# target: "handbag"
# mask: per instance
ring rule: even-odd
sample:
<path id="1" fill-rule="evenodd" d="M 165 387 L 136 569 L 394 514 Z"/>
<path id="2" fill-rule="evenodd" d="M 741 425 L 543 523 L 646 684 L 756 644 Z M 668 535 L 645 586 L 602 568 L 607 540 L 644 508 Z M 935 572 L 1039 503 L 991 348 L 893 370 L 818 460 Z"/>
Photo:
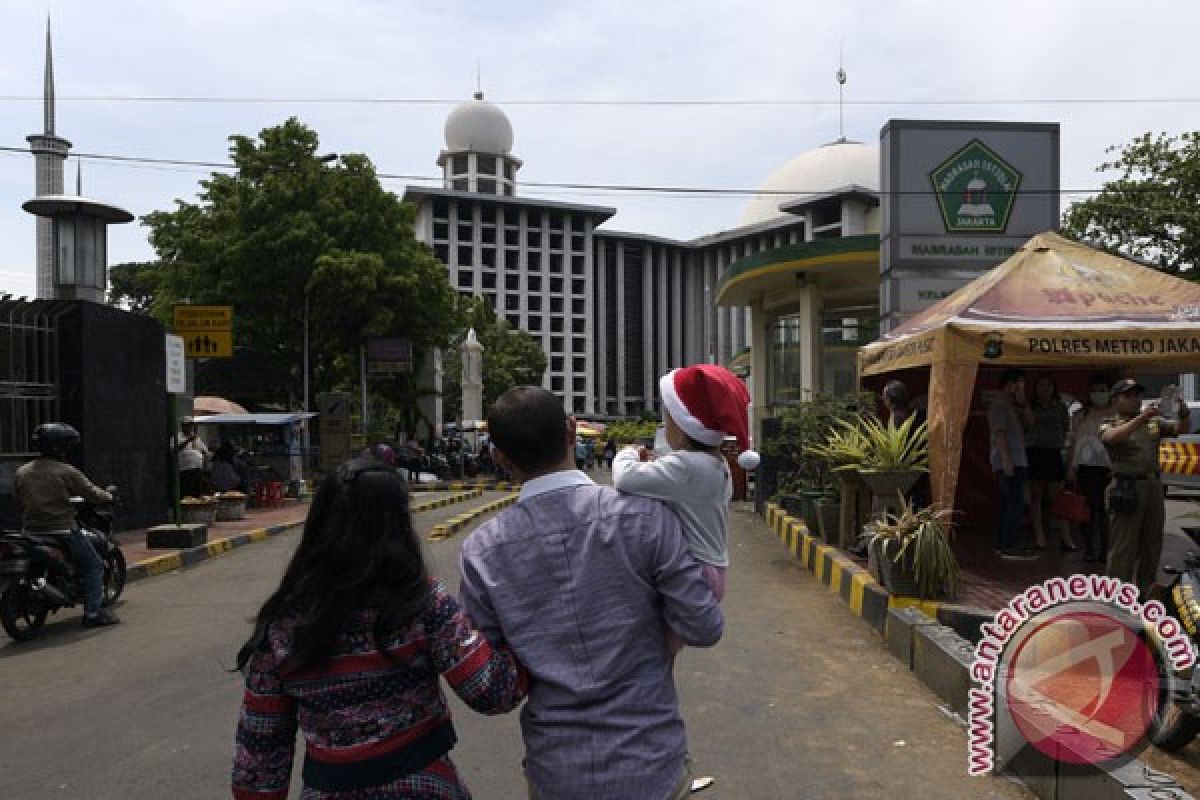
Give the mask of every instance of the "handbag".
<path id="1" fill-rule="evenodd" d="M 1068 488 L 1064 488 L 1057 493 L 1051 503 L 1050 512 L 1053 517 L 1070 522 L 1085 523 L 1090 520 L 1091 508 L 1087 498 L 1078 492 Z"/>

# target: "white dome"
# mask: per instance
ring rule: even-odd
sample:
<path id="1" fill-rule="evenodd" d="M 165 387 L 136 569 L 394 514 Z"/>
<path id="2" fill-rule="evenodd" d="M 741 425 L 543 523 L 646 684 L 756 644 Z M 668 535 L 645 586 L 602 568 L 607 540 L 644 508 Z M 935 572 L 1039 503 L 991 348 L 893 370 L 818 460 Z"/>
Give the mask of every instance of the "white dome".
<path id="1" fill-rule="evenodd" d="M 445 123 L 444 134 L 446 149 L 451 152 L 472 151 L 501 155 L 509 154 L 513 144 L 513 133 L 511 125 L 505 113 L 497 106 L 484 100 L 482 92 L 476 92 L 473 99 L 456 107 L 449 115 Z"/>
<path id="2" fill-rule="evenodd" d="M 858 185 L 875 191 L 879 190 L 879 152 L 877 146 L 848 141 L 831 143 L 796 156 L 774 172 L 759 186 L 760 190 L 773 192 L 754 197 L 748 202 L 737 223 L 738 227 L 750 225 L 789 215 L 779 210 L 779 206 L 810 195 L 825 193 L 851 185 Z"/>

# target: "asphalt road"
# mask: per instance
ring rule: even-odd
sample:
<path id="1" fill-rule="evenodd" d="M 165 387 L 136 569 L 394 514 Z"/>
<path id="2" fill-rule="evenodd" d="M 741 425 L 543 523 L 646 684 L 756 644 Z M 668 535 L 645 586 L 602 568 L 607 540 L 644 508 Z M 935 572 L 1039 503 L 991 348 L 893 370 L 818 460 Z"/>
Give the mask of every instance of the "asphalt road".
<path id="1" fill-rule="evenodd" d="M 884 651 L 877 636 L 792 561 L 758 518 L 738 512 L 733 520 L 726 637 L 714 650 L 685 650 L 676 669 L 697 768 L 718 778 L 717 785 L 700 796 L 708 800 L 822 798 L 919 798 L 923 800 L 1032 796 L 1002 778 L 967 778 L 964 734 L 939 708 L 936 699 Z M 278 579 L 297 538 L 289 533 L 186 570 L 132 584 L 120 609 L 125 625 L 101 631 L 81 631 L 76 613 L 60 617 L 37 642 L 28 645 L 0 644 L 0 798 L 75 800 L 208 800 L 227 796 L 232 735 L 241 691 L 240 677 L 228 671 L 252 615 Z M 516 715 L 483 719 L 454 701 L 460 741 L 453 755 L 478 800 L 512 800 L 525 797 L 519 766 L 522 750 Z M 460 536 L 428 547 L 435 571 L 454 587 Z M 422 528 L 501 495 L 491 492 L 480 500 L 421 515 Z"/>

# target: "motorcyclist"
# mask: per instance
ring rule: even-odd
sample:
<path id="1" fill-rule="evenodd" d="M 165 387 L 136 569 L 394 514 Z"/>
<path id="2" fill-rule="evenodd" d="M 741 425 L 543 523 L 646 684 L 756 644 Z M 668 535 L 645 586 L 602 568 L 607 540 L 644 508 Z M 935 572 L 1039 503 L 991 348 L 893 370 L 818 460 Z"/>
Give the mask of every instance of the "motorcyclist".
<path id="1" fill-rule="evenodd" d="M 23 528 L 30 533 L 60 536 L 82 580 L 84 591 L 84 608 L 83 627 L 92 628 L 118 624 L 119 618 L 102 608 L 103 584 L 103 562 L 78 526 L 70 499 L 77 496 L 96 504 L 113 502 L 112 494 L 94 485 L 82 472 L 66 462 L 67 454 L 80 442 L 80 435 L 75 428 L 65 423 L 55 422 L 38 426 L 33 432 L 32 443 L 42 456 L 20 467 L 16 472 L 14 485 L 16 501 L 21 512 Z"/>

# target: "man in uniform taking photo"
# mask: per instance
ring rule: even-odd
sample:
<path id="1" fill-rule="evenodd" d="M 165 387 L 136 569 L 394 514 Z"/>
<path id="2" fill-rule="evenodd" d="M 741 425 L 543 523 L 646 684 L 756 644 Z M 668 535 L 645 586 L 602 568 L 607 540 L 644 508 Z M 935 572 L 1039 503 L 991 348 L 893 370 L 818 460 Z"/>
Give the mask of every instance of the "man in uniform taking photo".
<path id="1" fill-rule="evenodd" d="M 1159 473 L 1159 442 L 1162 437 L 1173 437 L 1188 429 L 1189 408 L 1179 400 L 1177 418 L 1165 419 L 1158 403 L 1151 403 L 1142 409 L 1143 386 L 1127 377 L 1114 384 L 1111 391 L 1116 416 L 1102 423 L 1098 432 L 1112 463 L 1112 479 L 1107 491 L 1110 526 L 1110 545 L 1106 571 L 1108 575 L 1137 585 L 1144 599 L 1156 579 L 1164 542 L 1165 500 Z"/>

